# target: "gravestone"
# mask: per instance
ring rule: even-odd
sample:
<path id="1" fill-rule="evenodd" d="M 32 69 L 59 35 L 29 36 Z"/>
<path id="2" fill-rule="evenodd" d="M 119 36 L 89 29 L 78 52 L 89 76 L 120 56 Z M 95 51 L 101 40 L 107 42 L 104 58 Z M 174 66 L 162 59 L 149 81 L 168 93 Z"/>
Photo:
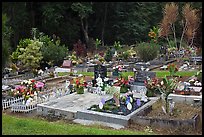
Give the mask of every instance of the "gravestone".
<path id="1" fill-rule="evenodd" d="M 147 80 L 147 77 L 152 78 L 156 77 L 156 73 L 155 72 L 147 71 L 134 71 L 134 81 L 131 85 L 130 88 L 132 92 L 133 90 L 133 94 L 134 94 L 139 97 L 143 96 L 141 95 L 146 95 L 147 89 L 144 83 L 145 80 Z"/>
<path id="2" fill-rule="evenodd" d="M 98 78 L 100 73 L 100 76 L 103 80 L 106 76 L 107 78 L 107 70 L 106 66 L 102 65 L 95 65 L 94 68 L 94 79 Z"/>
<path id="3" fill-rule="evenodd" d="M 64 60 L 62 66 L 62 68 L 69 68 L 73 66 L 72 62 L 69 60 Z"/>
<path id="4" fill-rule="evenodd" d="M 198 56 L 196 57 L 192 57 L 190 58 L 190 62 L 194 62 L 194 64 L 202 64 L 202 56 Z"/>
<path id="5" fill-rule="evenodd" d="M 146 71 L 135 71 L 134 74 L 134 78 L 135 82 L 143 82 L 148 79 L 147 78 L 147 77 L 152 78 L 156 77 L 156 72 Z"/>

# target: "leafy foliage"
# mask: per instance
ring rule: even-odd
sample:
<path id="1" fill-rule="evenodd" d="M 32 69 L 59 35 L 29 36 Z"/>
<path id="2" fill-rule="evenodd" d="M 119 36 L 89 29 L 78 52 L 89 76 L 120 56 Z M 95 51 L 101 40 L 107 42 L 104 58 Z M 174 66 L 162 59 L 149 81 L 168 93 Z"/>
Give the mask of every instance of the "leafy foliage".
<path id="1" fill-rule="evenodd" d="M 23 54 L 23 50 L 21 49 L 25 49 L 28 45 L 32 43 L 31 39 L 27 38 L 26 39 L 22 39 L 20 40 L 18 45 L 16 49 L 12 54 L 11 57 L 14 62 L 16 62 L 17 61 L 19 56 Z"/>
<path id="2" fill-rule="evenodd" d="M 104 59 L 107 61 L 111 61 L 113 56 L 113 54 L 110 48 L 106 51 Z"/>
<path id="3" fill-rule="evenodd" d="M 45 37 L 41 39 L 45 39 L 43 40 L 48 42 L 44 42 L 42 49 L 43 60 L 48 63 L 48 64 L 52 66 L 54 65 L 58 65 L 62 64 L 63 60 L 67 55 L 68 51 L 66 47 L 64 46 L 66 45 L 61 45 L 61 43 L 60 39 L 58 39 L 54 41 L 53 39 L 51 40 L 49 40 L 48 36 L 43 36 Z"/>
<path id="4" fill-rule="evenodd" d="M 96 48 L 97 49 L 98 49 L 100 44 L 101 44 L 101 40 L 100 40 L 97 38 L 95 42 Z"/>
<path id="5" fill-rule="evenodd" d="M 78 40 L 77 43 L 74 44 L 74 49 L 73 49 L 76 53 L 77 56 L 85 56 L 86 54 L 86 48 L 85 44 L 82 43 L 81 40 Z"/>
<path id="6" fill-rule="evenodd" d="M 141 44 L 140 42 L 137 48 L 137 53 L 140 58 L 144 61 L 146 62 L 154 59 L 157 57 L 159 49 L 158 45 L 154 43 L 150 43 L 142 42 Z"/>
<path id="7" fill-rule="evenodd" d="M 29 45 L 25 48 L 20 48 L 20 50 L 22 53 L 22 54 L 18 56 L 18 58 L 22 63 L 24 68 L 28 68 L 28 69 L 33 71 L 39 67 L 40 65 L 40 61 L 41 61 L 43 57 L 41 52 L 40 49 L 42 47 L 43 43 L 38 40 L 31 40 L 31 44 L 27 44 Z"/>
<path id="8" fill-rule="evenodd" d="M 168 102 L 168 98 L 169 94 L 173 92 L 173 91 L 177 86 L 177 82 L 178 82 L 177 78 L 169 79 L 165 78 L 167 77 L 165 76 L 162 81 L 160 85 L 157 87 L 162 95 L 161 96 L 164 101 L 165 101 L 166 110 L 167 114 L 169 111 Z"/>
<path id="9" fill-rule="evenodd" d="M 10 45 L 10 41 L 9 41 L 11 34 L 11 28 L 7 25 L 8 19 L 6 14 L 2 14 L 2 69 L 5 65 L 7 60 L 8 60 L 10 51 L 9 52 Z"/>

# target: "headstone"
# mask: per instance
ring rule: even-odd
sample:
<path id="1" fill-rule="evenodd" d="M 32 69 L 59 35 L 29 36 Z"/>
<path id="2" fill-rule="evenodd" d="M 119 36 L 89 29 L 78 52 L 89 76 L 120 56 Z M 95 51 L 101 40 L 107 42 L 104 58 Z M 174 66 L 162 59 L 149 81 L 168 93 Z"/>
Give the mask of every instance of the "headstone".
<path id="1" fill-rule="evenodd" d="M 134 78 L 135 82 L 143 82 L 148 79 L 147 78 L 147 77 L 151 78 L 155 78 L 156 76 L 156 72 L 146 71 L 135 71 L 134 74 Z"/>
<path id="2" fill-rule="evenodd" d="M 64 60 L 62 66 L 62 68 L 69 68 L 73 66 L 72 62 L 69 60 Z"/>
<path id="3" fill-rule="evenodd" d="M 98 78 L 100 74 L 100 76 L 103 80 L 106 76 L 107 78 L 107 70 L 106 66 L 102 65 L 95 65 L 94 68 L 94 79 Z"/>

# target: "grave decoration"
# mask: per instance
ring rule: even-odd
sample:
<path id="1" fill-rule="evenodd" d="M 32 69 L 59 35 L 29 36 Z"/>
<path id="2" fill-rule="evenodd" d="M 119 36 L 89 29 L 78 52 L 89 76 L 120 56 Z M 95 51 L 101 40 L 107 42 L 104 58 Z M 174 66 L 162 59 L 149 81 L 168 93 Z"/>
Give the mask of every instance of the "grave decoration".
<path id="1" fill-rule="evenodd" d="M 146 79 L 144 83 L 147 89 L 146 95 L 148 96 L 146 97 L 154 97 L 160 94 L 160 92 L 157 88 L 157 87 L 155 86 L 159 84 L 159 80 L 156 78 L 148 78 L 147 81 Z"/>
<path id="2" fill-rule="evenodd" d="M 77 77 L 79 78 L 74 78 L 73 82 L 74 81 L 73 86 L 74 86 L 74 90 L 78 93 L 76 94 L 84 94 L 84 88 L 88 87 L 87 86 L 87 83 L 84 79 L 84 77 Z"/>
<path id="3" fill-rule="evenodd" d="M 121 105 L 119 103 L 120 91 L 120 87 L 116 86 L 111 86 L 107 85 L 109 86 L 105 87 L 105 90 L 106 94 L 112 94 L 113 96 L 114 102 L 115 100 L 115 105 L 117 106 Z"/>
<path id="4" fill-rule="evenodd" d="M 88 92 L 94 93 L 100 95 L 105 95 L 106 93 L 105 89 L 106 87 L 111 85 L 111 80 L 108 80 L 110 79 L 105 77 L 103 80 L 100 76 L 99 74 L 99 76 L 96 80 L 92 80 L 92 82 L 88 82 Z"/>
<path id="5" fill-rule="evenodd" d="M 102 65 L 95 65 L 94 68 L 94 79 L 98 78 L 100 73 L 100 76 L 103 80 L 106 76 L 107 78 L 107 70 L 106 66 Z"/>
<path id="6" fill-rule="evenodd" d="M 121 87 L 120 88 L 120 93 L 126 93 L 128 90 L 130 88 L 128 79 L 125 79 L 127 78 L 120 76 L 122 77 L 116 78 L 116 79 L 115 83 L 112 85 L 117 86 Z"/>
<path id="7" fill-rule="evenodd" d="M 195 95 L 199 96 L 200 94 L 199 88 L 197 91 L 197 89 L 195 90 L 191 85 L 189 82 L 179 82 L 176 89 L 175 89 L 173 93 L 181 95 Z"/>
<path id="8" fill-rule="evenodd" d="M 194 77 L 188 80 L 188 81 L 190 84 L 190 86 L 197 86 L 201 87 L 202 85 L 201 81 L 196 77 Z"/>
<path id="9" fill-rule="evenodd" d="M 121 71 L 122 71 L 123 66 L 121 65 L 117 65 L 113 67 L 113 70 L 112 75 L 115 76 L 119 76 L 120 72 Z"/>
<path id="10" fill-rule="evenodd" d="M 89 110 L 101 112 L 114 114 L 127 116 L 129 114 L 141 107 L 148 102 L 149 102 L 149 99 L 145 102 L 139 98 L 134 98 L 132 92 L 128 92 L 123 95 L 119 95 L 119 92 L 113 92 L 118 94 L 114 97 L 106 101 L 102 98 L 99 104 L 100 105 L 93 105 L 89 108 L 87 109 Z M 114 87 L 110 87 L 112 91 L 113 90 L 115 89 L 117 91 Z M 115 99 L 116 97 L 117 99 L 117 100 Z"/>
<path id="11" fill-rule="evenodd" d="M 39 81 L 33 80 L 34 79 L 30 79 L 28 80 L 23 80 L 21 83 L 21 85 L 17 85 L 16 84 L 15 89 L 11 89 L 11 91 L 12 91 L 10 95 L 14 97 L 24 97 L 25 104 L 26 103 L 28 99 L 30 103 L 33 99 L 36 99 L 36 96 L 41 92 L 44 90 L 45 84 Z"/>

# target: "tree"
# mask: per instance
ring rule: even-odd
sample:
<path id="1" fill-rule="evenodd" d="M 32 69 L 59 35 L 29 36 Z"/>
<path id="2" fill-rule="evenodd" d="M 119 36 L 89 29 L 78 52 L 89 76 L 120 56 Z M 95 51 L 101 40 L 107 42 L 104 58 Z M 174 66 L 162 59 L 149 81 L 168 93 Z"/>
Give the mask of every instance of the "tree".
<path id="1" fill-rule="evenodd" d="M 182 41 L 185 35 L 190 46 L 192 46 L 195 35 L 197 30 L 199 26 L 199 19 L 197 13 L 196 13 L 197 11 L 192 8 L 190 4 L 187 4 L 183 6 L 182 13 L 183 18 L 181 22 L 182 28 L 183 28 L 180 41 L 180 46 L 178 47 L 181 47 Z M 163 11 L 164 16 L 160 24 L 160 37 L 166 37 L 167 40 L 169 45 L 170 45 L 168 36 L 173 32 L 174 40 L 175 40 L 175 44 L 177 44 L 176 38 L 175 27 L 175 23 L 177 19 L 178 13 L 178 5 L 174 3 L 167 3 L 164 8 Z"/>
<path id="2" fill-rule="evenodd" d="M 105 27 L 107 15 L 107 12 L 108 2 L 105 2 L 104 7 L 105 9 L 104 14 L 103 25 L 101 34 L 102 46 L 104 46 L 104 39 Z"/>
<path id="3" fill-rule="evenodd" d="M 183 31 L 185 34 L 187 38 L 189 44 L 190 43 L 189 47 L 190 46 L 192 46 L 193 42 L 196 32 L 197 28 L 198 30 L 199 24 L 199 19 L 197 13 L 197 11 L 193 9 L 192 8 L 190 5 L 191 4 L 186 4 L 183 8 L 183 15 L 185 22 L 184 30 Z"/>
<path id="4" fill-rule="evenodd" d="M 89 41 L 88 28 L 88 18 L 89 14 L 93 13 L 92 7 L 92 3 L 86 3 L 88 2 L 84 3 L 86 2 L 82 3 L 78 2 L 77 3 L 73 3 L 71 7 L 73 11 L 78 12 L 79 18 L 80 16 L 81 26 L 85 39 L 87 45 Z"/>
<path id="5" fill-rule="evenodd" d="M 12 31 L 11 32 L 11 27 L 10 27 L 7 25 L 8 19 L 6 14 L 2 14 L 2 70 L 5 66 L 7 61 L 8 61 L 10 52 L 10 38 Z"/>
<path id="6" fill-rule="evenodd" d="M 39 66 L 40 68 L 40 61 L 41 61 L 43 57 L 41 52 L 40 50 L 43 44 L 44 43 L 40 42 L 37 38 L 36 40 L 31 40 L 31 44 L 27 44 L 29 45 L 25 48 L 21 48 L 20 50 L 23 54 L 18 56 L 18 58 L 22 63 L 24 68 L 25 68 L 32 71 L 32 72 L 36 72 L 35 71 Z"/>
<path id="7" fill-rule="evenodd" d="M 64 46 L 66 45 L 61 45 L 61 43 L 59 38 L 55 40 L 52 39 L 52 41 L 49 37 L 49 40 L 45 43 L 44 41 L 44 43 L 41 50 L 42 51 L 43 59 L 45 62 L 52 66 L 54 65 L 58 65 L 62 64 L 63 60 L 66 56 L 68 52 L 68 49 Z M 47 37 L 48 39 L 48 36 L 44 36 L 42 37 Z"/>

